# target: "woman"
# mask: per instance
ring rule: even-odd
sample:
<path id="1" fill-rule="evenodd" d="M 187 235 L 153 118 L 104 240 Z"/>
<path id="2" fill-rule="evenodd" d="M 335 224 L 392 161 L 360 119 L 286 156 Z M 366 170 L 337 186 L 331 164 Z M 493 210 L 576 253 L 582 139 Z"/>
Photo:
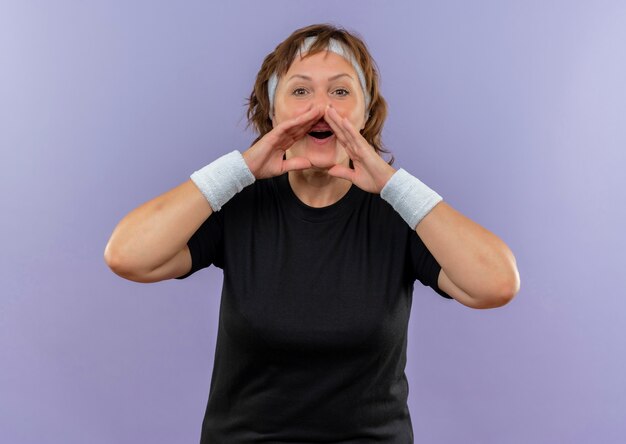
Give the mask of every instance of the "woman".
<path id="1" fill-rule="evenodd" d="M 106 262 L 118 275 L 137 282 L 154 282 L 172 278 L 182 279 L 212 264 L 224 269 L 224 276 L 217 344 L 209 398 L 202 429 L 201 443 L 295 442 L 390 443 L 413 443 L 413 433 L 407 404 L 408 386 L 405 374 L 407 331 L 414 281 L 418 280 L 441 295 L 473 308 L 491 308 L 507 304 L 520 288 L 514 255 L 498 237 L 451 208 L 436 192 L 402 169 L 397 170 L 382 158 L 381 132 L 387 108 L 378 88 L 378 73 L 364 43 L 355 35 L 329 25 L 313 25 L 297 30 L 265 58 L 249 101 L 248 118 L 260 135 L 243 154 L 233 151 L 192 174 L 190 180 L 133 210 L 117 225 L 105 250 Z"/>

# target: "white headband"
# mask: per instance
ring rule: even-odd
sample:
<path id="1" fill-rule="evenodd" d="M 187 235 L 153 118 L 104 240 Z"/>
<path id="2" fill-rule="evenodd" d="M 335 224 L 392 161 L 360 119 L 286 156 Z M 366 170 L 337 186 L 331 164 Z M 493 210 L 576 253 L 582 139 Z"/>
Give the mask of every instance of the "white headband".
<path id="1" fill-rule="evenodd" d="M 365 77 L 361 68 L 351 51 L 335 39 L 330 39 L 327 50 L 335 53 L 341 56 L 351 63 L 359 79 L 363 92 L 365 100 L 366 120 L 369 116 L 368 110 L 371 98 L 367 91 Z M 274 100 L 278 79 L 277 74 L 273 73 L 268 81 L 268 93 L 270 104 L 270 118 L 272 119 L 274 104 Z M 300 48 L 300 56 L 308 51 L 317 38 L 316 35 L 305 39 Z"/>

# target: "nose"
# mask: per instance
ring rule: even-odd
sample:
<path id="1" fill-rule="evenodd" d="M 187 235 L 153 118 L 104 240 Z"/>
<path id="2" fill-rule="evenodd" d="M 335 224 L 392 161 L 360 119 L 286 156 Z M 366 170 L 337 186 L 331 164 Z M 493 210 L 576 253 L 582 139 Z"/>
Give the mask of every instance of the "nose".
<path id="1" fill-rule="evenodd" d="M 325 94 L 321 93 L 315 95 L 314 104 L 315 107 L 320 110 L 325 110 L 328 104 L 332 103 L 331 102 L 330 98 Z"/>

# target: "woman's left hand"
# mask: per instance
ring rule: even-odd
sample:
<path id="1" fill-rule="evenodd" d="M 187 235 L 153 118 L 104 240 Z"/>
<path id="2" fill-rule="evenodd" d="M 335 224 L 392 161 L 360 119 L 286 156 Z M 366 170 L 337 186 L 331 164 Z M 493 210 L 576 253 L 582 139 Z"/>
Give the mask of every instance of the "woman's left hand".
<path id="1" fill-rule="evenodd" d="M 353 125 L 346 117 L 342 118 L 333 107 L 327 106 L 325 113 L 325 120 L 331 127 L 337 139 L 337 142 L 343 146 L 353 163 L 354 169 L 341 165 L 335 165 L 328 171 L 329 175 L 349 180 L 364 191 L 379 194 L 382 189 L 396 170 L 386 162 L 382 158 Z"/>

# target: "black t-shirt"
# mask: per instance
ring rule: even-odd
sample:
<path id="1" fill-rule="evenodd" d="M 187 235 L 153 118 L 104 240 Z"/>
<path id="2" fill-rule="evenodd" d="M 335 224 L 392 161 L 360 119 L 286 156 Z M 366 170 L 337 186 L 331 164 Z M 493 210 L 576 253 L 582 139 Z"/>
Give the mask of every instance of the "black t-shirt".
<path id="1" fill-rule="evenodd" d="M 408 384 L 405 372 L 408 323 L 415 279 L 447 298 L 451 297 L 436 286 L 440 266 L 418 236 L 380 195 L 368 193 L 353 185 L 344 197 L 335 204 L 322 208 L 308 207 L 296 197 L 285 174 L 271 179 L 259 180 L 236 195 L 218 212 L 210 216 L 188 242 L 192 259 L 192 270 L 180 279 L 212 264 L 223 269 L 224 277 L 216 349 L 208 403 L 202 427 L 201 443 L 359 443 L 378 442 L 406 444 L 413 442 L 412 426 L 407 403 Z"/>

